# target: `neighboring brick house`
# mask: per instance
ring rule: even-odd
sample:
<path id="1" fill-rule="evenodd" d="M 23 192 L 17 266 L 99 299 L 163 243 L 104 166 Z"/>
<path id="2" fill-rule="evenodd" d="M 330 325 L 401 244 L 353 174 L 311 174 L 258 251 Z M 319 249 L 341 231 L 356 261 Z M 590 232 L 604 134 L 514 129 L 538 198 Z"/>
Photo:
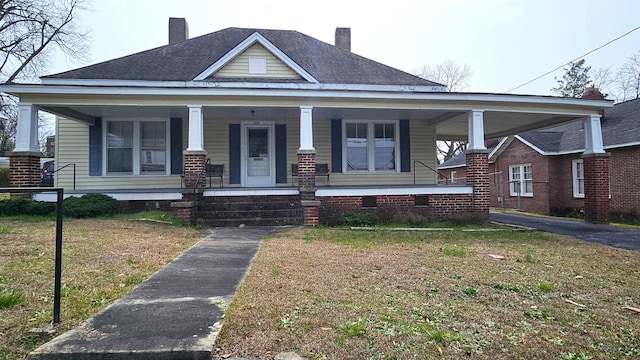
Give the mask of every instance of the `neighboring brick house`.
<path id="1" fill-rule="evenodd" d="M 581 212 L 585 205 L 584 162 L 582 155 L 584 148 L 584 128 L 582 122 L 578 121 L 543 130 L 536 130 L 502 138 L 489 155 L 491 198 L 491 206 L 519 209 L 529 212 L 544 214 L 565 214 L 571 212 Z M 640 213 L 640 177 L 636 174 L 640 164 L 640 98 L 617 104 L 612 108 L 605 110 L 601 123 L 604 149 L 609 153 L 610 183 L 610 210 L 612 219 L 623 219 L 627 217 L 637 217 Z M 465 156 L 459 155 L 442 164 L 437 168 L 446 179 L 458 178 L 458 184 L 466 171 Z"/>

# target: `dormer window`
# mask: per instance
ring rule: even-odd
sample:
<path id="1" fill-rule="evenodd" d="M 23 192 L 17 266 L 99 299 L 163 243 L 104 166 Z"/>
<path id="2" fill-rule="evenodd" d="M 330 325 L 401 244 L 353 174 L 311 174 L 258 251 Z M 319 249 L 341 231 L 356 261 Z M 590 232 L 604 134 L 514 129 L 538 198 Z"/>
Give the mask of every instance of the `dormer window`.
<path id="1" fill-rule="evenodd" d="M 267 61 L 266 57 L 249 57 L 249 74 L 254 75 L 266 75 L 267 73 Z"/>

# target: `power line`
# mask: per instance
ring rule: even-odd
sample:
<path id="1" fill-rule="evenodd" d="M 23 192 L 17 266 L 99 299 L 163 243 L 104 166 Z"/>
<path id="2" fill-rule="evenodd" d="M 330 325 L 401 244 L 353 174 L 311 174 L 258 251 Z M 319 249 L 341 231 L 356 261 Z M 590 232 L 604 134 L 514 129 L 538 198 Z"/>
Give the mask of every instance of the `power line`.
<path id="1" fill-rule="evenodd" d="M 505 92 L 509 93 L 533 82 L 554 72 L 571 63 L 581 59 L 594 52 L 605 47 L 606 46 L 628 35 L 635 31 L 640 29 L 640 25 L 622 35 L 617 37 L 598 47 L 588 52 L 583 55 L 578 57 L 547 72 L 539 76 Z"/>

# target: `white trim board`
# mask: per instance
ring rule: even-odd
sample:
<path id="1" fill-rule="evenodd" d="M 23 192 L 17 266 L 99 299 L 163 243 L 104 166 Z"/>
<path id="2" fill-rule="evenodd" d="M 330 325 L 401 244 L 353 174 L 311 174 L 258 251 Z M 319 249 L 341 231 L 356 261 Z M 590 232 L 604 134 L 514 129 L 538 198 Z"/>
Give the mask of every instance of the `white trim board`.
<path id="1" fill-rule="evenodd" d="M 401 195 L 443 195 L 466 194 L 473 194 L 473 188 L 471 185 L 451 186 L 440 186 L 434 185 L 422 187 L 418 186 L 398 187 L 385 187 L 383 186 L 375 188 L 360 188 L 356 187 L 350 188 L 332 188 L 328 187 L 319 189 L 316 190 L 316 197 L 349 196 L 381 196 L 388 195 L 392 196 Z"/>
<path id="2" fill-rule="evenodd" d="M 281 189 L 267 188 L 263 189 L 255 188 L 236 188 L 232 189 L 213 189 L 205 190 L 202 194 L 206 197 L 229 196 L 269 196 L 292 195 L 298 195 L 299 193 L 298 189 L 286 188 Z"/>
<path id="3" fill-rule="evenodd" d="M 110 192 L 106 190 L 100 193 L 106 195 L 107 195 L 119 201 L 133 201 L 137 200 L 148 201 L 161 201 L 182 200 L 182 192 L 146 192 L 142 191 L 138 192 Z M 45 192 L 32 195 L 32 199 L 36 201 L 51 202 L 57 202 L 57 194 L 54 192 Z M 93 190 L 85 193 L 80 192 L 68 193 L 64 193 L 64 198 L 73 197 L 80 197 L 89 193 L 95 193 Z"/>

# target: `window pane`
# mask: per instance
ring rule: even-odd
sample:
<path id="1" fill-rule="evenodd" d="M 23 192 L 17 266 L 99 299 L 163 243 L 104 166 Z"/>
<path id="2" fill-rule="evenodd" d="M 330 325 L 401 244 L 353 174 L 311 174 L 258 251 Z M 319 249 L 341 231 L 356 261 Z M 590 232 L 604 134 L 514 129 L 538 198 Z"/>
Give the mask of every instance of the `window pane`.
<path id="1" fill-rule="evenodd" d="M 132 173 L 132 148 L 109 148 L 108 150 L 107 173 Z"/>
<path id="2" fill-rule="evenodd" d="M 133 131 L 133 122 L 108 122 L 107 129 L 107 140 L 109 148 L 116 147 L 132 147 Z"/>
<path id="3" fill-rule="evenodd" d="M 391 170 L 395 169 L 395 141 L 394 132 L 395 128 L 394 124 L 374 124 L 375 140 L 375 170 Z"/>
<path id="4" fill-rule="evenodd" d="M 164 122 L 141 122 L 141 147 L 151 147 L 164 148 L 166 139 L 165 133 L 166 129 Z"/>
<path id="5" fill-rule="evenodd" d="M 133 167 L 132 151 L 133 141 L 133 122 L 122 121 L 107 122 L 107 173 L 132 173 Z"/>
<path id="6" fill-rule="evenodd" d="M 164 173 L 166 169 L 166 127 L 164 122 L 140 122 L 140 129 L 141 142 L 140 151 L 140 174 L 151 173 Z"/>
<path id="7" fill-rule="evenodd" d="M 346 142 L 347 170 L 368 170 L 367 153 L 367 124 L 361 123 L 355 124 L 345 124 L 347 136 Z"/>

